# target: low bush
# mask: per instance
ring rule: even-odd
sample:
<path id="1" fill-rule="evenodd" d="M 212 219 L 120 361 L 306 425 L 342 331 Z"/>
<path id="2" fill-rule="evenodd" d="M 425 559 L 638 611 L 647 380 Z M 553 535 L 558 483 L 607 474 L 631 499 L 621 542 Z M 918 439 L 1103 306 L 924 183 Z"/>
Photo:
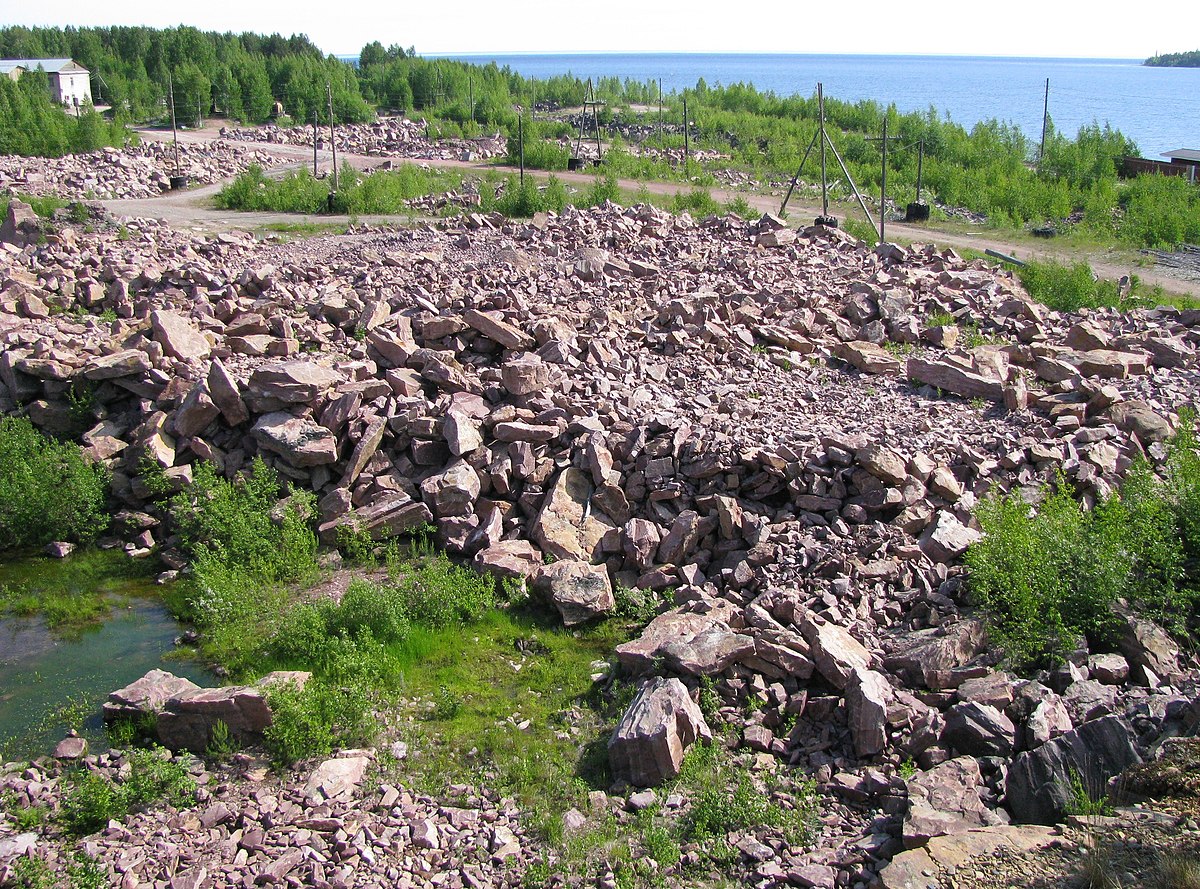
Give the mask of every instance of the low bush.
<path id="1" fill-rule="evenodd" d="M 181 761 L 168 758 L 169 754 L 162 748 L 129 751 L 129 774 L 119 783 L 93 771 L 78 771 L 69 776 L 67 791 L 63 799 L 59 817 L 66 828 L 74 834 L 85 835 L 102 830 L 110 820 L 118 820 L 134 810 L 144 810 L 161 803 L 181 808 L 193 801 L 197 786 Z"/>
<path id="2" fill-rule="evenodd" d="M 1035 510 L 1016 492 L 983 500 L 976 513 L 986 536 L 967 551 L 966 560 L 971 597 L 988 613 L 990 630 L 1018 671 L 1053 664 L 1073 649 L 1081 636 L 1094 643 L 1111 643 L 1120 627 L 1119 604 L 1158 621 L 1182 639 L 1194 631 L 1200 591 L 1200 569 L 1195 556 L 1200 547 L 1200 456 L 1194 429 L 1195 415 L 1183 410 L 1180 430 L 1170 441 L 1161 479 L 1143 459 L 1132 465 L 1118 494 L 1085 511 L 1063 479 L 1042 491 L 1042 501 Z"/>
<path id="3" fill-rule="evenodd" d="M 282 684 L 269 692 L 268 697 L 274 719 L 264 732 L 266 746 L 276 763 L 282 766 L 289 766 L 302 760 L 329 755 L 334 749 L 366 746 L 375 739 L 376 725 L 368 697 L 360 688 L 338 686 L 315 679 L 309 681 L 302 690 L 294 684 Z"/>
<path id="4" fill-rule="evenodd" d="M 55 540 L 91 541 L 108 526 L 105 505 L 108 477 L 104 467 L 88 463 L 78 445 L 53 439 L 38 432 L 27 419 L 16 417 L 0 418 L 0 549 L 39 545 Z"/>

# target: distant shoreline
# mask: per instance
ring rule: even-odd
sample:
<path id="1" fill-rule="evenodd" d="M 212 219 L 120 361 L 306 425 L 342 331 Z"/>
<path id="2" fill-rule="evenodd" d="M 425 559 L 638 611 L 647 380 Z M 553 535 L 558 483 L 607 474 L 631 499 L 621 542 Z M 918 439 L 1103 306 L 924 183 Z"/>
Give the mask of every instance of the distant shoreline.
<path id="1" fill-rule="evenodd" d="M 1142 65 L 1150 67 L 1200 68 L 1200 49 L 1195 51 L 1155 55 L 1145 60 Z"/>

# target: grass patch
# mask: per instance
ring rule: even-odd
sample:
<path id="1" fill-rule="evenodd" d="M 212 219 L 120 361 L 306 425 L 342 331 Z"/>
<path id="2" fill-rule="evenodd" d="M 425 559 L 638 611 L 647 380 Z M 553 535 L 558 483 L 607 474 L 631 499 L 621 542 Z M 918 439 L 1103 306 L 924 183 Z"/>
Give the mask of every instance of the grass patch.
<path id="1" fill-rule="evenodd" d="M 471 625 L 452 624 L 437 628 L 417 626 L 406 639 L 385 645 L 396 691 L 412 704 L 401 732 L 413 752 L 410 759 L 395 766 L 400 776 L 428 793 L 445 794 L 452 783 L 480 784 L 515 797 L 542 836 L 552 841 L 563 840 L 561 815 L 572 806 L 586 810 L 588 790 L 608 787 L 607 755 L 601 739 L 621 714 L 621 702 L 598 695 L 592 679 L 594 661 L 604 660 L 627 635 L 627 626 L 613 621 L 569 633 L 553 617 L 522 607 L 487 612 Z"/>
<path id="2" fill-rule="evenodd" d="M 130 560 L 119 553 L 87 549 L 65 560 L 25 559 L 0 565 L 0 615 L 27 617 L 42 615 L 51 629 L 60 634 L 73 635 L 107 616 L 112 598 L 129 592 L 132 581 L 144 580 L 152 576 L 152 567 L 144 561 Z"/>
<path id="3" fill-rule="evenodd" d="M 306 222 L 276 222 L 267 224 L 262 227 L 263 231 L 278 236 L 280 240 L 288 241 L 334 234 L 344 234 L 347 230 L 345 225 L 330 223 Z"/>

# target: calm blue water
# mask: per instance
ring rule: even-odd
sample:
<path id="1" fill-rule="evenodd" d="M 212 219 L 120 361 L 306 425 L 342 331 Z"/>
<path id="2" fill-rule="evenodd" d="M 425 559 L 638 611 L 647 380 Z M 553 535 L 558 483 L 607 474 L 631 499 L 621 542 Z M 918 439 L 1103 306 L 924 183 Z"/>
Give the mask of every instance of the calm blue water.
<path id="1" fill-rule="evenodd" d="M 906 56 L 686 54 L 597 54 L 583 55 L 517 54 L 446 56 L 482 64 L 492 61 L 525 75 L 539 78 L 568 72 L 583 78 L 609 76 L 644 81 L 662 79 L 664 91 L 692 88 L 702 76 L 709 85 L 743 82 L 784 95 L 814 95 L 817 81 L 823 82 L 827 96 L 850 101 L 873 99 L 906 112 L 932 109 L 967 127 L 991 118 L 1016 123 L 1032 139 L 1040 136 L 1046 78 L 1050 78 L 1050 115 L 1058 130 L 1074 135 L 1082 124 L 1107 122 L 1135 140 L 1147 158 L 1180 147 L 1200 148 L 1200 112 L 1194 99 L 1200 90 L 1200 69 L 1145 68 L 1136 60 L 1105 60 Z"/>

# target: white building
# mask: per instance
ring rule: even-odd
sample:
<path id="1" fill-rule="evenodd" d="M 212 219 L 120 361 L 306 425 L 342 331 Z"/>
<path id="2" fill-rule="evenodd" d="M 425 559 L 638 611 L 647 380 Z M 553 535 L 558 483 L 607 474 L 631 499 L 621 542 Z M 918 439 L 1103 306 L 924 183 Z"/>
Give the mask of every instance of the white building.
<path id="1" fill-rule="evenodd" d="M 51 59 L 8 59 L 0 60 L 0 74 L 15 80 L 24 72 L 41 70 L 46 73 L 52 97 L 57 102 L 69 108 L 78 108 L 92 101 L 89 71 L 69 58 L 53 58 Z"/>

